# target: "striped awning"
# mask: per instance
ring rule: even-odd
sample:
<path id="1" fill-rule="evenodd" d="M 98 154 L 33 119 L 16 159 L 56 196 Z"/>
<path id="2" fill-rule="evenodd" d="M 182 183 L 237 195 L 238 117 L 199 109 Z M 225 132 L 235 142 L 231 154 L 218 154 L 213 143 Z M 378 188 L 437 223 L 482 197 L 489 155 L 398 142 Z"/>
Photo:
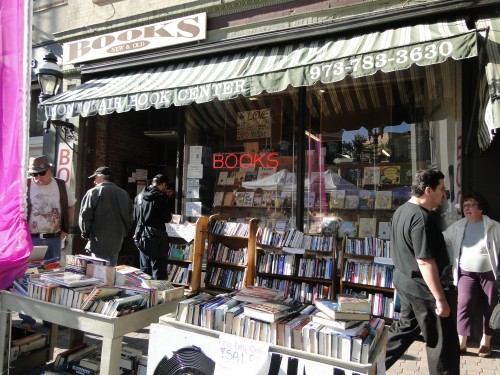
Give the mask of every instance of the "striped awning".
<path id="1" fill-rule="evenodd" d="M 44 117 L 56 119 L 65 117 L 101 115 L 132 110 L 144 110 L 151 107 L 160 108 L 206 102 L 216 99 L 225 100 L 240 96 L 254 96 L 266 91 L 270 93 L 282 91 L 290 85 L 295 87 L 312 85 L 318 82 L 329 83 L 340 81 L 348 75 L 359 77 L 372 75 L 378 71 L 390 72 L 409 68 L 413 64 L 422 66 L 440 63 L 449 58 L 457 60 L 477 56 L 476 31 L 468 29 L 464 20 L 403 27 L 344 38 L 328 38 L 321 40 L 254 49 L 248 51 L 134 71 L 92 79 L 73 89 L 56 96 L 40 104 Z"/>
<path id="2" fill-rule="evenodd" d="M 486 29 L 479 33 L 485 46 L 486 55 L 484 56 L 485 60 L 485 72 L 480 87 L 480 96 L 479 123 L 478 140 L 480 149 L 484 150 L 488 148 L 493 138 L 494 133 L 500 126 L 500 19 L 482 19 L 476 22 L 477 29 Z"/>

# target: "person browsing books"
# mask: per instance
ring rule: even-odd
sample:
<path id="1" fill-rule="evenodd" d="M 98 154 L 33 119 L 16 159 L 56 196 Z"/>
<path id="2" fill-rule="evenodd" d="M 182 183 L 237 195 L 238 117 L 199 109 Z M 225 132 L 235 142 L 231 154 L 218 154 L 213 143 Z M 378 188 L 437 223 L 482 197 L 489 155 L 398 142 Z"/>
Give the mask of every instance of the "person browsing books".
<path id="1" fill-rule="evenodd" d="M 164 190 L 168 186 L 166 176 L 159 174 L 153 178 L 152 184 L 148 186 L 135 198 L 134 221 L 136 228 L 134 236 L 134 241 L 140 253 L 140 267 L 141 271 L 152 276 L 153 279 L 160 280 L 165 280 L 167 277 L 167 258 L 169 246 L 169 240 L 166 231 L 165 224 L 171 221 L 172 217 L 171 209 L 168 197 Z"/>
<path id="2" fill-rule="evenodd" d="M 131 225 L 132 209 L 132 202 L 128 193 L 112 182 L 112 172 L 109 167 L 103 166 L 98 168 L 89 178 L 93 178 L 95 187 L 87 191 L 82 201 L 80 212 L 79 221 L 82 237 L 88 241 L 86 248 L 94 256 L 108 260 L 111 266 L 116 266 L 123 241 L 127 234 Z"/>
<path id="3" fill-rule="evenodd" d="M 389 329 L 385 364 L 387 370 L 400 358 L 421 333 L 426 343 L 427 360 L 430 374 L 460 374 L 460 358 L 458 336 L 455 322 L 450 312 L 449 297 L 447 289 L 449 281 L 443 276 L 450 267 L 445 241 L 440 228 L 432 213 L 440 206 L 446 194 L 443 173 L 433 169 L 419 170 L 414 176 L 411 189 L 412 195 L 410 200 L 397 209 L 392 218 L 390 241 L 391 241 L 391 256 L 394 262 L 394 284 L 401 301 L 401 311 L 399 320 L 393 323 Z"/>
<path id="4" fill-rule="evenodd" d="M 488 209 L 488 202 L 480 193 L 472 192 L 462 196 L 462 211 L 464 218 L 453 223 L 443 232 L 446 243 L 449 247 L 453 269 L 454 283 L 457 287 L 458 293 L 457 324 L 461 352 L 467 352 L 467 339 L 472 333 L 473 317 L 479 306 L 482 317 L 482 336 L 478 353 L 479 357 L 489 357 L 491 353 L 491 340 L 494 330 L 488 326 L 492 312 L 499 300 L 499 292 L 496 285 L 500 280 L 499 264 L 500 236 L 500 223 L 486 216 Z"/>

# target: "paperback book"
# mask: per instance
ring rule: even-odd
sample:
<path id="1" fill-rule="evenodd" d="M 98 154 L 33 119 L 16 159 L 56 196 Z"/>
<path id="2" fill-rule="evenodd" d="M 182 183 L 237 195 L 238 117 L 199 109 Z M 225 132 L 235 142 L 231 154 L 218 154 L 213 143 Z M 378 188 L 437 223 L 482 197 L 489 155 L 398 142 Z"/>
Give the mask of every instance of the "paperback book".
<path id="1" fill-rule="evenodd" d="M 390 185 L 399 184 L 400 182 L 400 173 L 401 167 L 399 166 L 382 166 L 381 168 L 381 172 L 380 181 L 382 185 Z"/>
<path id="2" fill-rule="evenodd" d="M 353 311 L 340 311 L 338 302 L 330 300 L 322 299 L 317 299 L 315 302 L 315 306 L 329 317 L 335 320 L 347 320 L 370 321 L 371 317 L 370 313 L 359 312 Z"/>
<path id="3" fill-rule="evenodd" d="M 380 167 L 378 166 L 376 167 L 364 167 L 363 181 L 363 185 L 378 185 L 380 182 Z"/>
<path id="4" fill-rule="evenodd" d="M 376 191 L 375 196 L 375 209 L 391 209 L 392 205 L 392 191 L 388 190 L 390 191 Z"/>
<path id="5" fill-rule="evenodd" d="M 359 221 L 359 236 L 362 237 L 375 237 L 376 235 L 376 226 L 377 222 L 376 218 L 360 218 Z"/>
<path id="6" fill-rule="evenodd" d="M 346 195 L 344 202 L 344 204 L 345 208 L 352 209 L 357 209 L 359 206 L 359 195 Z"/>
<path id="7" fill-rule="evenodd" d="M 345 197 L 346 193 L 345 190 L 332 190 L 330 193 L 329 208 L 331 209 L 340 208 L 344 208 Z"/>
<path id="8" fill-rule="evenodd" d="M 293 313 L 298 310 L 299 305 L 294 305 L 286 304 L 282 302 L 274 301 L 266 301 L 262 302 L 252 303 L 243 306 L 245 315 L 251 318 L 270 323 L 272 323 L 281 318 L 283 318 Z"/>
<path id="9" fill-rule="evenodd" d="M 339 294 L 337 297 L 337 301 L 340 311 L 357 311 L 361 312 L 370 313 L 371 311 L 371 301 L 367 298 L 359 297 L 361 296 L 343 295 Z"/>
<path id="10" fill-rule="evenodd" d="M 359 209 L 374 209 L 375 203 L 375 192 L 371 190 L 360 190 L 359 195 Z"/>

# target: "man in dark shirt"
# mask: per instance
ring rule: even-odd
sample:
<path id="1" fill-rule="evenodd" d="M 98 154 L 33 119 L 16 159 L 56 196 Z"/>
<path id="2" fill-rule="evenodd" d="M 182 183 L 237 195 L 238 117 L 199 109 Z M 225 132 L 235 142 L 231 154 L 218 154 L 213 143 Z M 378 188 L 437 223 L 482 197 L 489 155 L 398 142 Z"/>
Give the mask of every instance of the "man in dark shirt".
<path id="1" fill-rule="evenodd" d="M 386 369 L 391 367 L 421 333 L 425 341 L 430 374 L 460 374 L 460 358 L 458 336 L 455 322 L 450 312 L 449 297 L 446 290 L 448 283 L 441 280 L 445 270 L 450 263 L 448 259 L 446 245 L 439 226 L 431 213 L 438 208 L 446 194 L 444 183 L 444 176 L 440 171 L 429 169 L 417 172 L 412 183 L 412 198 L 396 210 L 392 219 L 391 232 L 391 255 L 394 262 L 394 284 L 401 301 L 401 311 L 399 320 L 392 325 L 389 330 L 386 357 Z"/>
<path id="2" fill-rule="evenodd" d="M 169 247 L 169 242 L 165 224 L 171 221 L 172 217 L 169 202 L 165 190 L 168 181 L 164 175 L 159 174 L 154 177 L 151 185 L 147 186 L 135 199 L 134 217 L 134 221 L 137 225 L 135 238 L 139 235 L 141 223 L 143 224 L 143 231 L 147 231 L 149 237 L 141 244 L 140 253 L 140 267 L 142 271 L 152 276 L 153 279 L 160 280 L 167 280 L 167 258 Z"/>

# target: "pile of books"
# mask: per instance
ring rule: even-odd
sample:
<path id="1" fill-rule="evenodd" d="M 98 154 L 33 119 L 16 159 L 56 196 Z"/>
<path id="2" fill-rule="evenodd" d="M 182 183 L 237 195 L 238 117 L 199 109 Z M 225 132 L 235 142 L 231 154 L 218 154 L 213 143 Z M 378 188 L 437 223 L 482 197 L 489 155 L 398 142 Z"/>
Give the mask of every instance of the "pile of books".
<path id="1" fill-rule="evenodd" d="M 282 294 L 272 289 L 250 286 L 239 291 L 224 295 L 214 296 L 203 293 L 182 301 L 178 304 L 176 315 L 178 321 L 272 344 L 339 359 L 364 364 L 368 363 L 385 327 L 385 320 L 370 316 L 371 304 L 369 299 L 344 295 L 339 295 L 337 301 L 325 300 L 318 300 L 312 305 L 300 304 L 288 299 L 283 299 Z"/>

